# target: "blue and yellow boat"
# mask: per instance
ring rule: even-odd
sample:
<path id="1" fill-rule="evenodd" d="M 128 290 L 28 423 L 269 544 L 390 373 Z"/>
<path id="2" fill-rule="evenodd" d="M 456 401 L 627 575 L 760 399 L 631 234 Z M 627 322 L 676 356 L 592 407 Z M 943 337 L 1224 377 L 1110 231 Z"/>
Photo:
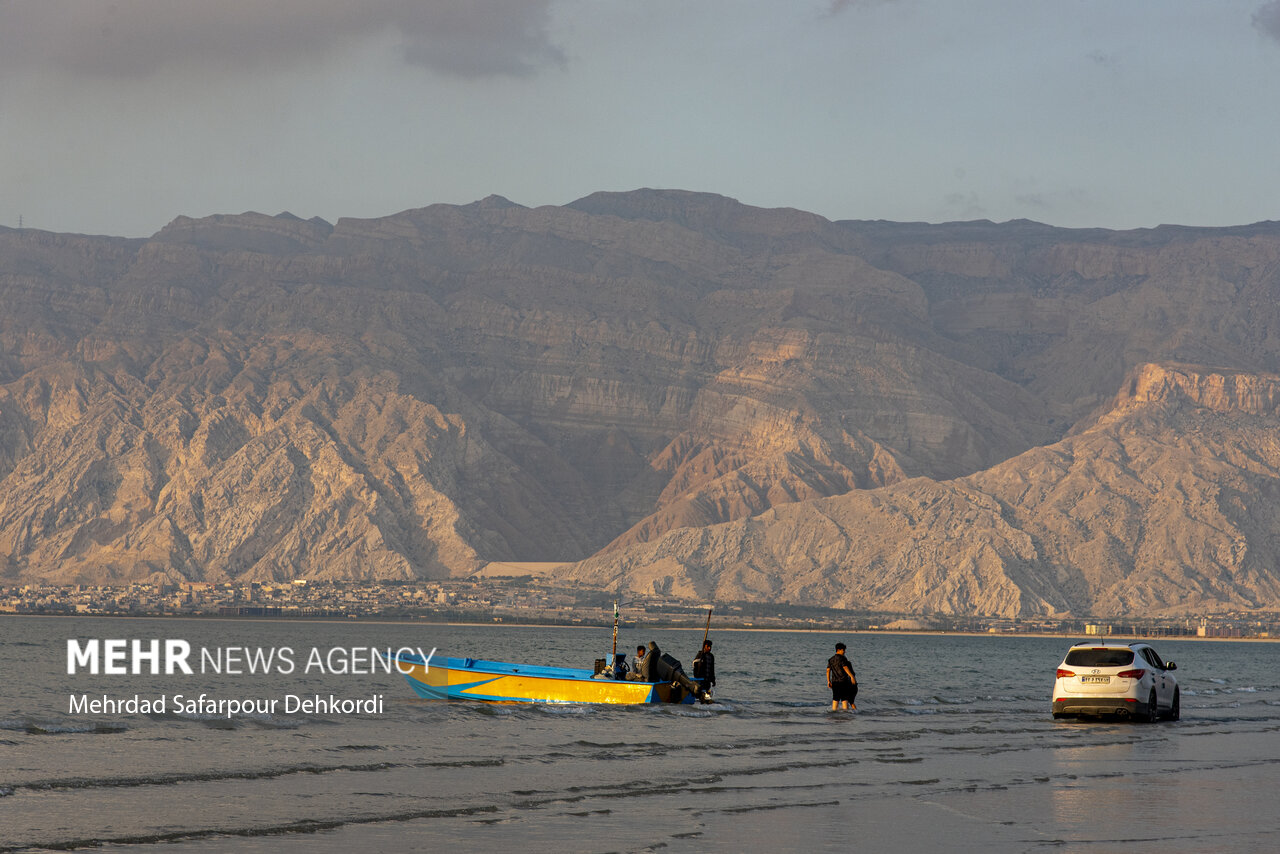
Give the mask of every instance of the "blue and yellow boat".
<path id="1" fill-rule="evenodd" d="M 428 699 L 447 700 L 474 700 L 499 703 L 604 704 L 695 703 L 695 695 L 678 681 L 657 683 L 599 678 L 593 670 L 518 664 L 478 659 L 428 656 L 427 661 L 417 655 L 400 651 L 395 659 L 395 665 L 418 696 Z"/>

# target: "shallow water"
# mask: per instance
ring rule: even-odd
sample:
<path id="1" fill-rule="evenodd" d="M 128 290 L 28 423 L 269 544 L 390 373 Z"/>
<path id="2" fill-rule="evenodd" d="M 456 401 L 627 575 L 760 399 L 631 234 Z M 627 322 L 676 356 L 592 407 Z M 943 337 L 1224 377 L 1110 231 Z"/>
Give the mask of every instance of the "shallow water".
<path id="1" fill-rule="evenodd" d="M 715 632 L 719 702 L 707 707 L 526 707 L 418 701 L 398 674 L 346 675 L 299 672 L 309 649 L 406 646 L 539 664 L 585 666 L 608 652 L 609 630 L 422 625 L 0 617 L 0 850 L 98 845 L 191 851 L 485 850 L 517 843 L 528 850 L 599 851 L 876 847 L 883 850 L 1013 851 L 1263 851 L 1280 849 L 1280 820 L 1272 807 L 1280 772 L 1280 683 L 1273 644 L 1177 641 L 1155 643 L 1163 657 L 1176 661 L 1183 694 L 1183 720 L 1153 724 L 1053 722 L 1048 712 L 1052 673 L 1069 641 L 1047 638 Z M 97 676 L 65 673 L 68 638 L 184 638 L 194 647 L 292 647 L 299 667 L 289 675 Z M 274 699 L 288 693 L 385 698 L 382 714 L 100 715 L 68 712 L 68 696 L 199 695 Z M 846 640 L 861 686 L 857 713 L 831 713 L 822 670 L 836 640 Z M 620 638 L 620 650 L 653 640 L 688 664 L 701 636 L 699 631 L 664 631 Z"/>

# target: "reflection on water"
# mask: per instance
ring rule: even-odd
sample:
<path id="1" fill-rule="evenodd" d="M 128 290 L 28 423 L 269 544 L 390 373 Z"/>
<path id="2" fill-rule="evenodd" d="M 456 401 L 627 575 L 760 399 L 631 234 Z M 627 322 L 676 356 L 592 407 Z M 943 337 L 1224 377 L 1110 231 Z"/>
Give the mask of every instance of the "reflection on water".
<path id="1" fill-rule="evenodd" d="M 5 618 L 0 657 L 0 672 L 11 674 L 0 708 L 0 850 L 39 845 L 144 845 L 200 850 L 325 850 L 499 847 L 517 840 L 529 850 L 623 850 L 780 847 L 829 849 L 854 843 L 892 850 L 1030 851 L 1085 844 L 1112 851 L 1127 839 L 1160 839 L 1161 850 L 1270 850 L 1280 839 L 1280 823 L 1269 806 L 1278 773 L 1271 745 L 1280 724 L 1280 691 L 1267 644 L 1166 642 L 1160 652 L 1178 661 L 1184 700 L 1183 721 L 1151 724 L 1053 722 L 1048 711 L 1053 672 L 1069 639 L 715 632 L 719 702 L 707 707 L 593 707 L 497 706 L 419 701 L 398 676 L 317 675 L 72 678 L 65 674 L 66 637 L 183 637 L 195 646 L 312 647 L 409 645 L 549 665 L 587 666 L 608 651 L 608 630 L 421 625 Z M 288 693 L 386 697 L 382 715 L 135 715 L 93 717 L 67 714 L 70 692 L 122 693 L 264 696 Z M 856 714 L 830 712 L 823 668 L 836 640 L 845 640 L 862 686 Z M 702 632 L 661 631 L 619 639 L 619 649 L 651 640 L 689 663 Z"/>
<path id="2" fill-rule="evenodd" d="M 1145 787 L 1134 784 L 1131 773 L 1125 770 L 1134 766 L 1135 743 L 1119 730 L 1116 735 L 1119 740 L 1097 744 L 1064 746 L 1051 751 L 1056 774 L 1067 781 L 1051 790 L 1054 822 L 1073 836 L 1097 828 L 1123 827 L 1135 822 L 1134 811 L 1140 816 L 1144 814 L 1148 793 Z M 1101 724 L 1082 724 L 1086 726 L 1106 726 Z"/>

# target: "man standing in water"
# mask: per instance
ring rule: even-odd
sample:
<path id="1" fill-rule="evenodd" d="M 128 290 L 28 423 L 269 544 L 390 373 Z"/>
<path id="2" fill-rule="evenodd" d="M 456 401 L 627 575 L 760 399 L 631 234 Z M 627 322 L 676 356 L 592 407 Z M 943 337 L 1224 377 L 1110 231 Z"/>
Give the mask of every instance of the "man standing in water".
<path id="1" fill-rule="evenodd" d="M 828 660 L 826 673 L 828 685 L 832 691 L 832 710 L 842 709 L 856 710 L 855 699 L 859 688 L 849 659 L 845 655 L 845 643 L 836 643 L 836 653 Z"/>
<path id="2" fill-rule="evenodd" d="M 692 663 L 693 676 L 698 682 L 700 689 L 705 693 L 709 693 L 710 688 L 715 685 L 715 660 L 711 650 L 712 640 L 704 640 L 702 648 L 695 657 Z"/>

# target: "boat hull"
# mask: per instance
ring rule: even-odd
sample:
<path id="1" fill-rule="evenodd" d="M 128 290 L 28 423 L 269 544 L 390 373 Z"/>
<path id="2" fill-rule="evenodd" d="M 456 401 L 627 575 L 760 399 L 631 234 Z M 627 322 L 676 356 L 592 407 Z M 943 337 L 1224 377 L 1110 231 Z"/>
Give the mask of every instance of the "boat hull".
<path id="1" fill-rule="evenodd" d="M 468 700 L 498 703 L 587 704 L 624 704 L 628 705 L 675 702 L 692 702 L 694 698 L 668 684 L 594 678 L 591 670 L 516 664 L 465 658 L 431 658 L 427 663 L 415 656 L 400 656 L 395 664 L 416 694 L 424 699 L 447 700 Z"/>

